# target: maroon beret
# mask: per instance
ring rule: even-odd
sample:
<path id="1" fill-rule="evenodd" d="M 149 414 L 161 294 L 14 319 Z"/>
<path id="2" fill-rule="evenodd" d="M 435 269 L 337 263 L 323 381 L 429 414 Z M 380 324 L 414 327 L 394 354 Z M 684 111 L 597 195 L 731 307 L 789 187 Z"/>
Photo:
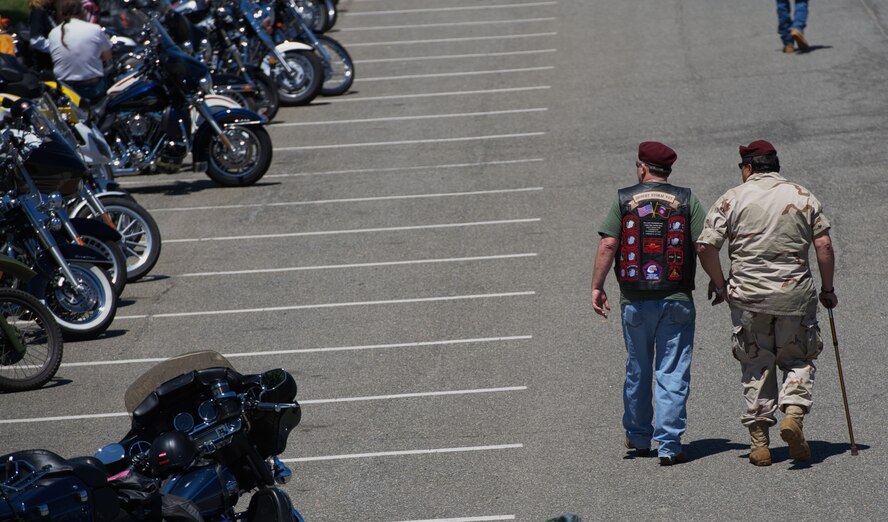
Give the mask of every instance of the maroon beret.
<path id="1" fill-rule="evenodd" d="M 763 140 L 757 140 L 752 142 L 747 146 L 739 146 L 739 151 L 741 158 L 748 158 L 770 154 L 776 154 L 776 150 L 770 142 Z"/>
<path id="2" fill-rule="evenodd" d="M 659 142 L 647 141 L 639 144 L 638 151 L 638 157 L 639 161 L 666 169 L 670 169 L 672 165 L 677 159 L 677 155 L 674 150 Z"/>

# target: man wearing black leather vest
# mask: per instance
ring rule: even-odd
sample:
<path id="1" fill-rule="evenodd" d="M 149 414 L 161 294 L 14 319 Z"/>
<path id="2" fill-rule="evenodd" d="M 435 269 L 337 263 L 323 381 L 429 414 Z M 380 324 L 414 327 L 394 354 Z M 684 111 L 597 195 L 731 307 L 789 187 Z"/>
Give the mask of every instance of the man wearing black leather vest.
<path id="1" fill-rule="evenodd" d="M 625 446 L 639 456 L 651 456 L 651 442 L 656 441 L 661 466 L 688 461 L 680 442 L 687 423 L 686 404 L 689 394 L 690 372 L 695 322 L 695 311 L 692 294 L 696 264 L 694 241 L 703 229 L 705 211 L 689 189 L 671 185 L 667 180 L 677 156 L 672 149 L 659 142 L 644 142 L 639 145 L 636 165 L 637 185 L 618 190 L 618 196 L 599 231 L 600 239 L 592 276 L 592 304 L 594 311 L 607 319 L 610 306 L 604 285 L 608 270 L 613 266 L 621 291 L 621 316 L 627 355 L 623 421 Z"/>

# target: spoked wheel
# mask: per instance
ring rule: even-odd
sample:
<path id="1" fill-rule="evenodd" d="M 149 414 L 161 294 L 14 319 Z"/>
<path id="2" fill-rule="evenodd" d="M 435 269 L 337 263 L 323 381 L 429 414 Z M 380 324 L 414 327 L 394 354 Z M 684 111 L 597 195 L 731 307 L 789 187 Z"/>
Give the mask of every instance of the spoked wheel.
<path id="1" fill-rule="evenodd" d="M 0 360 L 0 391 L 23 391 L 39 388 L 51 379 L 56 373 L 61 363 L 63 352 L 62 335 L 58 325 L 49 311 L 36 298 L 20 290 L 1 288 L 0 293 Z"/>
<path id="2" fill-rule="evenodd" d="M 253 68 L 249 71 L 255 91 L 254 99 L 256 107 L 255 111 L 266 118 L 270 121 L 274 119 L 279 109 L 280 102 L 278 94 L 278 86 L 270 77 L 257 68 Z"/>
<path id="3" fill-rule="evenodd" d="M 77 282 L 72 282 L 63 277 L 60 269 L 47 278 L 41 292 L 42 301 L 52 314 L 62 331 L 65 339 L 76 340 L 86 340 L 95 338 L 109 327 L 116 313 L 117 298 L 107 274 L 100 268 L 94 265 L 79 263 L 67 263 Z"/>
<path id="4" fill-rule="evenodd" d="M 351 58 L 347 51 L 339 42 L 332 38 L 320 34 L 317 38 L 319 44 L 329 57 L 329 59 L 323 58 L 324 76 L 324 80 L 320 91 L 322 95 L 327 96 L 341 95 L 349 90 L 354 80 L 354 66 Z"/>
<path id="5" fill-rule="evenodd" d="M 209 145 L 207 175 L 222 186 L 240 186 L 251 185 L 260 179 L 267 171 L 270 165 L 272 157 L 272 147 L 271 140 L 266 130 L 261 125 L 254 125 L 246 126 L 239 125 L 224 128 L 225 135 L 234 147 L 230 148 L 217 136 L 213 136 Z"/>
<path id="6" fill-rule="evenodd" d="M 126 197 L 108 196 L 103 197 L 99 194 L 100 199 L 116 228 L 123 237 L 121 244 L 126 260 L 126 276 L 127 282 L 133 282 L 147 275 L 154 266 L 159 258 L 161 247 L 161 235 L 158 227 L 154 219 L 149 212 L 136 202 Z M 103 217 L 93 215 L 88 207 L 84 207 L 77 215 L 101 220 Z"/>
<path id="7" fill-rule="evenodd" d="M 267 56 L 263 63 L 263 71 L 273 78 L 277 86 L 280 103 L 286 105 L 305 105 L 311 102 L 320 92 L 324 77 L 323 66 L 319 58 L 311 51 L 301 51 L 293 50 L 284 53 L 284 58 L 293 73 L 288 73 L 281 63 L 276 63 L 272 56 Z"/>

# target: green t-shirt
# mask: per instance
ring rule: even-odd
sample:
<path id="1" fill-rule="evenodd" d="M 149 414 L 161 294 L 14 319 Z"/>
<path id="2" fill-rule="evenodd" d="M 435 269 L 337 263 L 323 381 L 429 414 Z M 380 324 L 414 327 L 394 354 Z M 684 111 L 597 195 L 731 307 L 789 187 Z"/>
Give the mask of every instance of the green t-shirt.
<path id="1" fill-rule="evenodd" d="M 688 290 L 684 291 L 663 290 L 657 291 L 621 290 L 621 298 L 620 303 L 624 304 L 635 301 L 650 300 L 668 300 L 693 301 L 692 292 Z M 619 238 L 622 227 L 622 216 L 618 199 L 616 199 L 598 231 L 599 235 Z M 705 220 L 705 211 L 697 197 L 691 193 L 690 204 L 690 218 L 691 238 L 698 238 L 703 231 Z M 652 181 L 644 184 L 653 185 L 668 184 L 663 182 Z"/>

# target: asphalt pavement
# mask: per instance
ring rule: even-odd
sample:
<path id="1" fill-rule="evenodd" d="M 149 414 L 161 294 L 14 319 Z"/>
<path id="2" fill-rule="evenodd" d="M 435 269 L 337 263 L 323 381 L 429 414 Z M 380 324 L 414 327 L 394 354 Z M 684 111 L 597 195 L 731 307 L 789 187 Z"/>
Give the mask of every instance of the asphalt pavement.
<path id="1" fill-rule="evenodd" d="M 64 362 L 54 381 L 38 391 L 0 395 L 0 453 L 38 446 L 69 456 L 89 454 L 127 432 L 122 392 L 156 361 L 188 350 L 213 349 L 227 355 L 243 373 L 286 367 L 299 383 L 304 415 L 283 456 L 295 469 L 287 491 L 308 521 L 539 521 L 570 511 L 590 520 L 881 520 L 888 510 L 884 494 L 888 461 L 878 442 L 886 427 L 884 288 L 888 269 L 882 224 L 886 197 L 888 0 L 812 1 L 808 30 L 811 52 L 783 55 L 773 3 L 750 0 L 550 0 L 342 0 L 340 21 L 330 35 L 345 44 L 356 62 L 357 78 L 350 94 L 282 110 L 269 128 L 275 148 L 273 166 L 255 187 L 221 189 L 200 173 L 124 178 L 122 183 L 158 220 L 164 241 L 160 260 L 147 280 L 127 286 L 112 328 L 99 340 L 66 344 Z M 589 282 L 598 227 L 618 188 L 634 184 L 637 143 L 661 140 L 679 153 L 671 181 L 692 188 L 706 207 L 740 180 L 737 147 L 757 139 L 769 139 L 779 151 L 784 175 L 806 186 L 823 202 L 837 250 L 836 321 L 859 456 L 851 456 L 828 323 L 821 314 L 824 351 L 820 358 L 814 409 L 804 424 L 814 457 L 807 465 L 794 464 L 775 431 L 772 467 L 758 468 L 747 463 L 748 435 L 739 422 L 742 405 L 739 366 L 731 355 L 728 308 L 710 306 L 697 290 L 697 330 L 685 447 L 691 462 L 671 467 L 628 455 L 621 444 L 622 386 L 625 359 L 618 310 L 606 321 L 591 311 Z M 616 309 L 618 289 L 611 275 L 606 287 Z M 700 269 L 697 288 L 707 283 Z"/>

